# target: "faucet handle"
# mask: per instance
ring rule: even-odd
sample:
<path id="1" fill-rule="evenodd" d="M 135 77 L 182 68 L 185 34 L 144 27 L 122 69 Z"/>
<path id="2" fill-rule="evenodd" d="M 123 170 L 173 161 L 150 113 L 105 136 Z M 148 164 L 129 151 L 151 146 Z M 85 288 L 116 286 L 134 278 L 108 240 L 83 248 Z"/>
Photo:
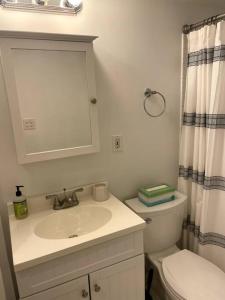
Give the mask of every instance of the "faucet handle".
<path id="1" fill-rule="evenodd" d="M 54 200 L 59 197 L 55 194 L 48 194 L 47 196 L 46 194 L 46 198 L 45 196 L 46 200 L 50 200 L 54 199 Z"/>
<path id="2" fill-rule="evenodd" d="M 61 205 L 60 200 L 58 196 L 59 195 L 53 194 L 48 194 L 50 195 L 46 195 L 46 200 L 53 200 L 53 209 L 54 209 L 59 206 Z"/>
<path id="3" fill-rule="evenodd" d="M 77 188 L 79 189 L 75 189 L 72 194 L 72 198 L 74 202 L 77 202 L 75 203 L 79 204 L 79 201 L 77 196 L 77 192 L 81 192 L 85 189 L 81 188 Z"/>
<path id="4" fill-rule="evenodd" d="M 79 192 L 83 192 L 84 190 L 84 188 L 79 188 L 77 189 L 76 189 L 72 192 L 76 192 L 74 193 Z"/>

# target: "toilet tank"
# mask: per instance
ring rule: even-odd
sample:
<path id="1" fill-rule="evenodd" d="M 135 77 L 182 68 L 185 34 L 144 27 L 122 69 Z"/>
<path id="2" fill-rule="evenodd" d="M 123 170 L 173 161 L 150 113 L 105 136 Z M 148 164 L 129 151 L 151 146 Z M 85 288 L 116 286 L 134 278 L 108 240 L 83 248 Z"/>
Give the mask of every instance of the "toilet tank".
<path id="1" fill-rule="evenodd" d="M 181 193 L 176 191 L 175 194 L 175 200 L 162 204 L 151 207 L 147 207 L 136 198 L 125 201 L 128 207 L 129 207 L 141 217 L 146 221 L 146 227 L 144 231 L 144 248 L 146 253 L 152 253 L 161 251 L 174 246 L 181 237 L 182 225 L 184 217 L 184 212 L 187 196 Z"/>

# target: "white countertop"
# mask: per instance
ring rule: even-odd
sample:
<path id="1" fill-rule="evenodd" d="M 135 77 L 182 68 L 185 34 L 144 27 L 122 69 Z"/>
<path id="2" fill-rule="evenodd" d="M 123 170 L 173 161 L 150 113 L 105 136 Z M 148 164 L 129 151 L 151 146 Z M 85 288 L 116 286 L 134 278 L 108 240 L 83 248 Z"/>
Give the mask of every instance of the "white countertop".
<path id="1" fill-rule="evenodd" d="M 112 214 L 111 220 L 102 227 L 90 233 L 71 239 L 46 239 L 38 237 L 34 232 L 34 229 L 36 225 L 49 215 L 55 213 L 60 213 L 60 211 L 55 211 L 51 209 L 44 210 L 39 212 L 30 214 L 26 219 L 21 220 L 17 220 L 14 216 L 10 216 L 10 226 L 11 236 L 14 267 L 16 272 L 20 271 L 58 257 L 60 257 L 103 242 L 112 239 L 140 230 L 145 229 L 145 222 L 131 210 L 127 207 L 119 200 L 112 195 L 107 201 L 101 202 L 96 202 L 89 196 L 83 196 L 80 200 L 79 206 L 92 205 L 101 206 L 110 210 Z"/>

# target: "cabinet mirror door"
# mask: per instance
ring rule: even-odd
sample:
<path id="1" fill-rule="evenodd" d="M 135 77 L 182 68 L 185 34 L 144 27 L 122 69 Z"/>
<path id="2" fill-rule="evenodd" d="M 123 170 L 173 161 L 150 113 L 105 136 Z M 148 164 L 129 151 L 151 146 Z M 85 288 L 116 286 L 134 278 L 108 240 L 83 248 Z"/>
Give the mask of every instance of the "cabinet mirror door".
<path id="1" fill-rule="evenodd" d="M 86 43 L 55 41 L 32 40 L 18 39 L 1 39 L 1 52 L 3 68 L 10 108 L 19 163 L 26 163 L 70 156 L 93 153 L 99 151 L 98 125 L 97 122 L 97 104 L 95 86 L 92 43 Z"/>

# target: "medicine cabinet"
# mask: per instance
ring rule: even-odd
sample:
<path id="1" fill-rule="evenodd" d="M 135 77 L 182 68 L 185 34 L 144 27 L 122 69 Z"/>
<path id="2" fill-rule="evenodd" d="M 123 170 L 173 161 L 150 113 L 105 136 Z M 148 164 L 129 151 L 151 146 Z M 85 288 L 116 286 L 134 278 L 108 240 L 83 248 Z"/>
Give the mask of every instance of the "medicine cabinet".
<path id="1" fill-rule="evenodd" d="M 12 121 L 18 160 L 21 164 L 93 153 L 99 152 L 99 139 L 97 113 L 97 105 L 94 68 L 93 46 L 94 36 L 86 36 L 17 32 L 7 32 L 1 31 L 0 38 L 1 59 Z"/>

